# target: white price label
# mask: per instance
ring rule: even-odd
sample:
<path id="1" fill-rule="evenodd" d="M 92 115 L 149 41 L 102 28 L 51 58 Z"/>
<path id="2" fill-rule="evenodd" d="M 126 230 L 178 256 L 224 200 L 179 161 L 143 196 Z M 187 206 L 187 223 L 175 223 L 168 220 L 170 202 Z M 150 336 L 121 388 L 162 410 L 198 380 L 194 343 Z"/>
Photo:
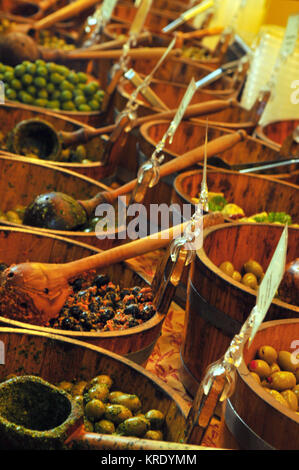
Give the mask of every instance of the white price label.
<path id="1" fill-rule="evenodd" d="M 274 297 L 275 297 L 276 293 L 285 271 L 286 257 L 288 241 L 288 226 L 286 225 L 281 236 L 266 272 L 258 290 L 256 306 L 255 307 L 255 316 L 254 325 L 250 337 L 249 344 L 254 337 L 265 317 Z"/>
<path id="2" fill-rule="evenodd" d="M 281 54 L 285 57 L 287 57 L 293 54 L 295 48 L 299 33 L 299 14 L 295 14 L 297 15 L 292 15 L 289 17 L 281 49 Z"/>

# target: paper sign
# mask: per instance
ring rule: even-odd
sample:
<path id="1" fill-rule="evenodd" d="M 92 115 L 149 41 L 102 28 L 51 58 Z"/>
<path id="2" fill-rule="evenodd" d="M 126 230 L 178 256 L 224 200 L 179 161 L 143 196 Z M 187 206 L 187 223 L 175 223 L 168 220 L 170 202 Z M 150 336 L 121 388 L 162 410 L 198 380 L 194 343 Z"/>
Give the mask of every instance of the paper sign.
<path id="1" fill-rule="evenodd" d="M 299 33 L 299 14 L 295 14 L 297 15 L 292 15 L 289 17 L 281 49 L 280 54 L 286 57 L 287 57 L 293 53 L 295 48 Z"/>
<path id="2" fill-rule="evenodd" d="M 172 140 L 177 128 L 179 125 L 185 113 L 186 109 L 191 101 L 196 90 L 197 89 L 195 81 L 193 77 L 186 91 L 178 109 L 172 121 L 166 134 L 170 139 L 170 143 L 172 143 Z"/>
<path id="3" fill-rule="evenodd" d="M 286 257 L 288 241 L 288 227 L 286 224 L 273 256 L 258 290 L 257 299 L 255 310 L 255 319 L 251 334 L 249 343 L 252 341 L 259 327 L 263 321 L 272 302 L 273 298 L 274 298 L 285 271 Z"/>
<path id="4" fill-rule="evenodd" d="M 143 27 L 148 13 L 150 9 L 152 4 L 152 0 L 142 0 L 139 7 L 132 24 L 129 33 L 129 35 L 139 35 Z"/>
<path id="5" fill-rule="evenodd" d="M 118 0 L 104 0 L 101 7 L 101 12 L 102 20 L 105 25 L 109 22 L 113 11 L 116 4 Z"/>

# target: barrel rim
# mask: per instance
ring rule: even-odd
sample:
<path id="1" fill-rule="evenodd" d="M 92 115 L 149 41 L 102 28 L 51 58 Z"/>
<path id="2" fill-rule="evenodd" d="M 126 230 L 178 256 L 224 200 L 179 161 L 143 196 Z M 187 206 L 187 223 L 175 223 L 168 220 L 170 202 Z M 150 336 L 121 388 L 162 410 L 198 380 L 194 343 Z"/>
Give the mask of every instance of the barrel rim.
<path id="1" fill-rule="evenodd" d="M 230 277 L 220 270 L 210 259 L 205 251 L 204 246 L 204 242 L 207 237 L 212 233 L 219 230 L 235 229 L 235 230 L 245 226 L 252 228 L 253 227 L 259 227 L 260 229 L 263 227 L 270 227 L 274 230 L 280 229 L 282 231 L 284 227 L 283 225 L 259 224 L 253 224 L 244 222 L 242 223 L 226 223 L 215 226 L 210 227 L 204 230 L 203 235 L 203 245 L 201 249 L 197 250 L 196 257 L 205 267 L 207 269 L 221 278 L 224 283 L 228 284 L 237 292 L 242 292 L 251 297 L 255 299 L 257 295 L 255 291 L 244 285 L 236 281 Z M 272 301 L 272 303 L 286 310 L 286 311 L 299 312 L 299 306 L 292 305 L 282 301 L 274 298 Z M 299 233 L 298 229 L 294 228 L 289 228 L 289 230 L 296 231 Z"/>
<path id="2" fill-rule="evenodd" d="M 244 343 L 241 349 L 242 353 L 242 360 L 240 365 L 237 369 L 237 374 L 255 394 L 265 401 L 274 408 L 283 413 L 286 417 L 295 422 L 299 425 L 299 414 L 287 408 L 281 404 L 259 385 L 256 380 L 252 377 L 243 357 L 243 352 L 245 347 L 248 342 Z M 262 331 L 268 328 L 275 327 L 280 325 L 289 324 L 295 324 L 299 328 L 299 319 L 288 319 L 267 321 L 262 323 L 258 331 Z"/>

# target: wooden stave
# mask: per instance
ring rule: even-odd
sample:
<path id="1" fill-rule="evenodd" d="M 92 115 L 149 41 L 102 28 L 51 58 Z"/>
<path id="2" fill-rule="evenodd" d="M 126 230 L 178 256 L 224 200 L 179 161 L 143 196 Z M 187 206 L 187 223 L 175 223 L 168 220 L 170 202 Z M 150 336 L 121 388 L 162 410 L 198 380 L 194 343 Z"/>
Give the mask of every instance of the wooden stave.
<path id="1" fill-rule="evenodd" d="M 258 385 L 250 374 L 247 366 L 249 358 L 254 358 L 254 352 L 258 350 L 258 345 L 270 344 L 275 347 L 280 344 L 279 349 L 290 350 L 291 336 L 294 340 L 299 326 L 299 319 L 288 319 L 284 320 L 268 321 L 261 325 L 253 342 L 247 350 L 246 343 L 242 349 L 242 361 L 237 370 L 235 391 L 228 403 L 224 402 L 221 424 L 221 431 L 219 435 L 219 442 L 226 448 L 241 450 L 256 450 L 258 444 L 263 450 L 294 450 L 298 448 L 298 438 L 299 416 L 282 405 Z M 232 426 L 231 416 L 227 409 L 232 406 L 237 418 L 236 424 Z M 235 431 L 241 419 L 245 425 L 240 427 L 242 435 L 237 435 Z M 251 407 L 247 406 L 245 412 L 243 404 L 245 396 Z"/>
<path id="2" fill-rule="evenodd" d="M 161 333 L 162 326 L 165 316 L 158 312 L 148 321 L 141 325 L 123 331 L 101 332 L 78 332 L 40 326 L 13 320 L 0 315 L 0 325 L 9 327 L 65 337 L 71 340 L 78 340 L 91 345 L 97 346 L 130 359 L 136 363 L 145 365 Z M 10 264 L 26 261 L 29 257 L 30 261 L 45 262 L 55 262 L 62 263 L 97 253 L 102 251 L 91 246 L 51 234 L 44 234 L 31 230 L 10 227 L 0 226 L 0 236 L 5 242 L 5 249 L 2 250 L 1 261 Z M 136 272 L 133 265 L 128 262 L 124 262 L 98 271 L 104 272 L 111 276 L 112 281 L 127 285 L 134 285 L 149 286 L 148 282 L 141 274 Z M 19 251 L 17 260 L 14 255 L 13 250 L 17 246 Z M 14 241 L 8 246 L 9 236 Z M 46 248 L 49 241 L 51 248 Z"/>
<path id="3" fill-rule="evenodd" d="M 185 387 L 192 396 L 195 394 L 207 366 L 222 356 L 228 347 L 233 336 L 237 334 L 256 302 L 254 291 L 238 283 L 227 276 L 209 259 L 203 247 L 197 254 L 195 261 L 190 268 L 187 290 L 186 313 L 180 357 L 181 361 L 180 378 Z M 266 316 L 265 321 L 294 318 L 299 318 L 299 308 L 276 299 L 274 299 Z M 204 231 L 204 241 L 212 231 L 227 229 L 239 231 L 247 227 L 250 230 L 255 227 L 262 231 L 273 229 L 278 233 L 278 226 L 263 224 L 239 224 L 220 225 Z M 213 299 L 206 299 L 199 288 L 204 288 L 213 281 L 213 293 L 209 287 Z M 289 234 L 295 240 L 299 233 L 298 229 L 289 229 Z M 291 256 L 288 250 L 287 260 Z M 229 316 L 229 311 L 235 312 Z M 225 301 L 223 295 L 226 291 Z M 194 318 L 196 319 L 196 329 Z M 260 237 L 264 234 L 259 233 Z"/>

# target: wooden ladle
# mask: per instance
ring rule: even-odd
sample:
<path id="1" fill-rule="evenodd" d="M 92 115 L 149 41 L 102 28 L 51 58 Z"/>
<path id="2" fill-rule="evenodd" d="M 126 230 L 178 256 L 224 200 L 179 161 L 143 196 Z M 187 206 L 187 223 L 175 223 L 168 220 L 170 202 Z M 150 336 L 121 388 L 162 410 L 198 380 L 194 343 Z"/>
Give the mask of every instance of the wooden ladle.
<path id="1" fill-rule="evenodd" d="M 160 441 L 115 435 L 109 435 L 85 432 L 83 421 L 83 413 L 82 406 L 77 403 L 71 395 L 37 376 L 21 375 L 0 383 L 0 426 L 1 438 L 9 449 L 44 450 L 60 450 L 72 448 L 95 450 L 153 450 L 157 451 L 180 450 L 188 451 L 205 450 L 202 446 L 183 443 Z"/>
<path id="2" fill-rule="evenodd" d="M 102 50 L 90 49 L 89 48 L 71 51 L 66 51 L 55 49 L 50 49 L 37 45 L 32 37 L 19 31 L 16 31 L 0 37 L 0 60 L 4 63 L 14 66 L 25 60 L 34 61 L 38 59 L 42 59 L 46 61 L 63 61 L 84 60 L 88 61 L 92 59 L 119 59 L 123 53 L 123 49 Z M 162 56 L 166 49 L 163 47 L 143 47 L 128 50 L 128 56 L 134 59 L 140 58 L 149 59 Z M 178 56 L 182 53 L 180 49 L 170 51 L 169 56 Z M 32 31 L 36 28 L 35 24 Z"/>
<path id="3" fill-rule="evenodd" d="M 8 151 L 20 155 L 24 155 L 24 148 L 27 149 L 27 141 L 36 148 L 39 149 L 39 157 L 46 160 L 58 161 L 60 157 L 62 148 L 66 146 L 83 144 L 98 136 L 115 132 L 119 126 L 119 124 L 110 125 L 95 129 L 91 129 L 83 127 L 74 132 L 61 131 L 57 132 L 53 126 L 45 120 L 36 118 L 33 118 L 21 121 L 11 130 L 7 141 Z M 213 100 L 206 102 L 188 106 L 187 110 L 185 111 L 184 118 L 205 115 L 226 109 L 233 106 L 237 102 L 233 99 L 231 100 Z M 155 119 L 172 119 L 177 111 L 177 109 L 167 111 L 155 114 Z M 131 127 L 138 127 L 154 118 L 151 115 L 135 119 L 135 121 L 131 123 Z"/>
<path id="4" fill-rule="evenodd" d="M 58 0 L 42 0 L 38 3 L 30 1 L 20 0 L 22 1 L 14 1 L 12 6 L 9 8 L 9 12 L 14 15 L 21 17 L 37 19 L 41 18 L 49 8 L 54 7 Z"/>
<path id="5" fill-rule="evenodd" d="M 135 179 L 114 190 L 99 193 L 91 199 L 84 201 L 78 201 L 63 193 L 57 192 L 51 192 L 37 196 L 31 204 L 26 208 L 24 216 L 23 223 L 26 225 L 57 230 L 73 230 L 82 227 L 92 215 L 98 205 L 105 202 L 111 204 L 119 197 L 131 193 L 137 185 L 137 179 Z M 164 177 L 196 164 L 204 159 L 205 146 L 202 145 L 160 166 L 160 178 Z M 207 145 L 207 156 L 211 156 L 215 154 L 220 153 L 230 148 L 245 137 L 246 133 L 243 131 L 238 131 L 229 135 L 223 136 L 213 140 Z"/>
<path id="6" fill-rule="evenodd" d="M 157 233 L 113 248 L 94 255 L 63 264 L 58 264 L 27 262 L 11 266 L 2 272 L 0 278 L 0 310 L 2 315 L 21 321 L 27 321 L 35 325 L 44 325 L 52 318 L 56 318 L 71 292 L 70 281 L 80 275 L 91 270 L 95 270 L 163 248 L 169 245 L 170 241 L 182 234 L 187 223 L 186 222 Z M 210 224 L 214 225 L 219 218 L 219 214 L 213 213 L 204 216 L 204 224 Z M 223 217 L 221 216 L 222 222 L 217 223 L 223 223 Z"/>

